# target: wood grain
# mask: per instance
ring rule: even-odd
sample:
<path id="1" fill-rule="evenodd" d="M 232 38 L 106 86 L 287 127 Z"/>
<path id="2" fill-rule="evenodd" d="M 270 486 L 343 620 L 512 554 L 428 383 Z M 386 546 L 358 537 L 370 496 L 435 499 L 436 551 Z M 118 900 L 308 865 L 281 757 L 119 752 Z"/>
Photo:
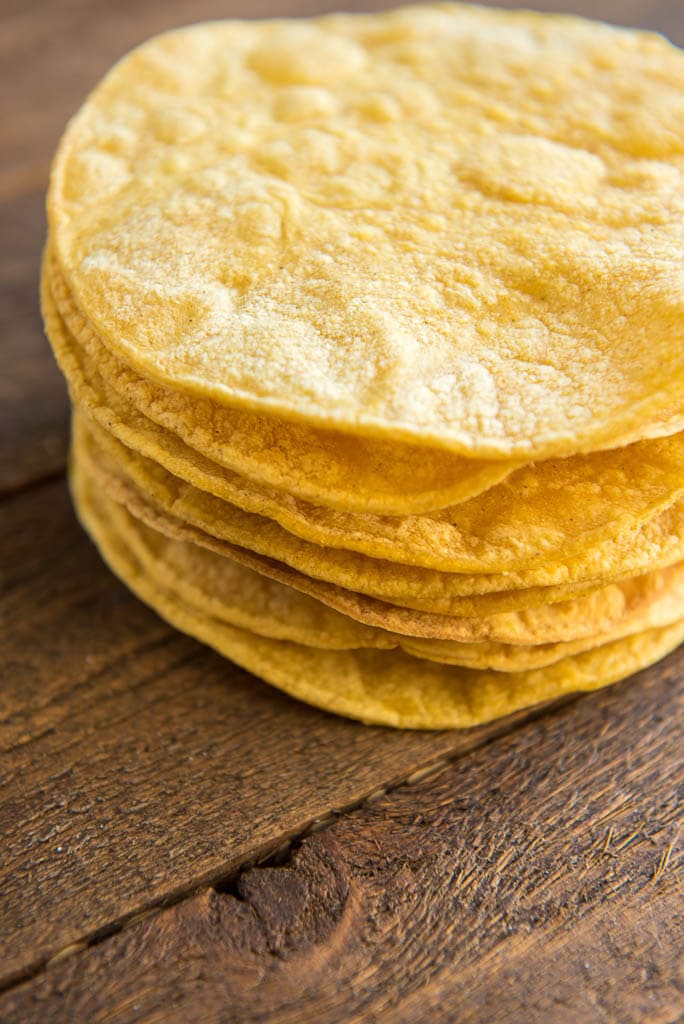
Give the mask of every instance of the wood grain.
<path id="1" fill-rule="evenodd" d="M 232 885 L 212 889 L 130 927 L 101 944 L 55 963 L 41 976 L 0 999 L 0 1016 L 4 1022 L 118 1024 L 264 1022 L 290 1024 L 345 1022 L 499 1024 L 573 1024 L 597 1021 L 657 1024 L 679 1020 L 682 1009 L 680 956 L 684 934 L 675 843 L 681 781 L 683 689 L 681 652 L 633 681 L 551 713 L 444 768 L 436 777 L 404 786 L 367 804 L 298 844 L 279 865 L 244 870 Z"/>
<path id="2" fill-rule="evenodd" d="M 74 519 L 64 484 L 55 482 L 0 504 L 0 557 L 4 578 L 1 618 L 4 626 L 0 699 L 0 820 L 4 825 L 0 858 L 0 984 L 30 970 L 63 948 L 146 908 L 189 891 L 272 849 L 315 819 L 343 807 L 441 757 L 473 748 L 525 716 L 469 732 L 420 734 L 365 727 L 312 709 L 287 698 L 164 624 L 112 577 Z"/>

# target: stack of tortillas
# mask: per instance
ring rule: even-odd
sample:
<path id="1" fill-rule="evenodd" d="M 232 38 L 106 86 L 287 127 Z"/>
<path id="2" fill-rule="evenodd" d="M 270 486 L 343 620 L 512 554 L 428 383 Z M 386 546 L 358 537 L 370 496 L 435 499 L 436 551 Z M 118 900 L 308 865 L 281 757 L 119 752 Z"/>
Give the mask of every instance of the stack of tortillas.
<path id="1" fill-rule="evenodd" d="M 413 727 L 469 726 L 529 705 L 617 681 L 661 657 L 684 638 L 684 289 L 683 285 L 684 55 L 661 38 L 575 19 L 442 4 L 367 16 L 335 16 L 307 22 L 213 22 L 162 35 L 123 59 L 96 89 L 64 134 L 53 168 L 42 294 L 47 331 L 75 403 L 71 482 L 79 516 L 113 570 L 167 620 L 297 698 L 366 721 Z"/>

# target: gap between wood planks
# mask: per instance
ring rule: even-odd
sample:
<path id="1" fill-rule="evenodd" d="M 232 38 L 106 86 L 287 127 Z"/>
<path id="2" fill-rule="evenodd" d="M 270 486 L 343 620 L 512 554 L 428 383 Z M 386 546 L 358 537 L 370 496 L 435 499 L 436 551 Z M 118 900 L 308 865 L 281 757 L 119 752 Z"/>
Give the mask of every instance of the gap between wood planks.
<path id="1" fill-rule="evenodd" d="M 46 970 L 70 957 L 101 944 L 129 927 L 133 927 L 143 920 L 195 897 L 203 892 L 210 891 L 229 894 L 242 901 L 237 885 L 240 877 L 255 867 L 285 867 L 305 839 L 328 828 L 343 816 L 364 808 L 399 789 L 434 779 L 456 762 L 544 716 L 554 715 L 582 696 L 576 693 L 504 720 L 500 730 L 485 736 L 466 751 L 458 750 L 451 755 L 439 757 L 412 771 L 405 777 L 396 777 L 362 797 L 302 824 L 299 828 L 284 834 L 255 852 L 237 867 L 219 869 L 211 875 L 164 898 L 153 902 L 106 924 L 47 958 L 42 959 L 30 967 L 9 977 L 0 984 L 0 995 L 32 980 Z"/>
<path id="2" fill-rule="evenodd" d="M 41 488 L 64 478 L 66 474 L 66 465 L 60 469 L 50 470 L 46 470 L 43 475 L 23 481 L 4 487 L 0 486 L 0 503 L 17 497 Z"/>

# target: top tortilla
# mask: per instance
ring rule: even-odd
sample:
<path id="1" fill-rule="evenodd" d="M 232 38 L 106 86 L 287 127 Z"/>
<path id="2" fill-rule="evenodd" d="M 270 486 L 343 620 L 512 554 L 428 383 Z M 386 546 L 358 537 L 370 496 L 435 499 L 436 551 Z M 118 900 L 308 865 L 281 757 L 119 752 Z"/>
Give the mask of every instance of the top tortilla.
<path id="1" fill-rule="evenodd" d="M 55 253 L 76 302 L 107 346 L 137 371 L 171 388 L 226 404 L 347 432 L 440 447 L 473 456 L 529 459 L 603 448 L 658 434 L 659 424 L 681 411 L 684 388 L 682 252 L 684 141 L 684 62 L 681 52 L 659 37 L 563 17 L 436 4 L 369 16 L 335 16 L 310 21 L 214 22 L 171 32 L 148 42 L 119 63 L 92 94 L 65 134 L 54 163 L 48 206 Z"/>

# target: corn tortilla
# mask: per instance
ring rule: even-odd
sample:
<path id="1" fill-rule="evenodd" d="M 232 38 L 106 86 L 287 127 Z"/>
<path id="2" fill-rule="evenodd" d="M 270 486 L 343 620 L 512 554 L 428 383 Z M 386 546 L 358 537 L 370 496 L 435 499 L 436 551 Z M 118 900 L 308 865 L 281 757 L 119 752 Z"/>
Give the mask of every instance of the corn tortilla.
<path id="1" fill-rule="evenodd" d="M 684 55 L 661 37 L 567 17 L 453 5 L 418 6 L 373 15 L 338 15 L 305 21 L 213 22 L 173 31 L 149 41 L 119 62 L 93 92 L 63 135 L 53 166 L 47 206 L 52 245 L 74 301 L 106 346 L 142 375 L 191 396 L 360 436 L 445 448 L 472 457 L 531 460 L 616 446 L 656 434 L 665 418 L 681 414 L 684 397 L 681 250 L 684 100 Z"/>

